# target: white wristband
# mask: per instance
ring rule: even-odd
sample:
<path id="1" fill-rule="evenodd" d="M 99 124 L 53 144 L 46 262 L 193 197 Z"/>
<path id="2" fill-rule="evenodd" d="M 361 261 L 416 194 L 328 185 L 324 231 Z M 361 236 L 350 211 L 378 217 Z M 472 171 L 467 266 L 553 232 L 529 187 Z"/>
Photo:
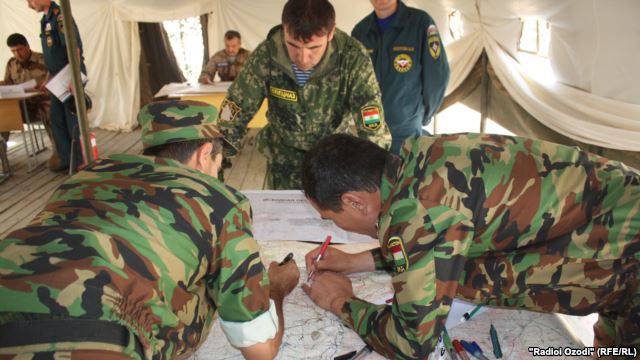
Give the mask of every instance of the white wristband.
<path id="1" fill-rule="evenodd" d="M 231 345 L 235 347 L 248 347 L 256 344 L 265 342 L 275 337 L 278 330 L 278 317 L 274 301 L 270 299 L 270 305 L 269 310 L 260 315 L 254 319 L 246 322 L 239 322 L 225 321 L 221 318 L 219 319 L 221 327 Z"/>

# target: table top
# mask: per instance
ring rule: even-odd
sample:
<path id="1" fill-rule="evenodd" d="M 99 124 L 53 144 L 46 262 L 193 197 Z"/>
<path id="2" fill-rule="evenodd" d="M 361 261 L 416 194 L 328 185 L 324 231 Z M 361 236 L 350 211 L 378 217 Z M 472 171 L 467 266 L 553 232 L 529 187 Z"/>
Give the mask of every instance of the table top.
<path id="1" fill-rule="evenodd" d="M 199 84 L 177 83 L 172 83 L 164 85 L 154 96 L 155 98 L 166 96 L 173 98 L 186 96 L 220 94 L 226 94 L 227 91 L 232 82 L 216 82 L 212 84 Z"/>
<path id="2" fill-rule="evenodd" d="M 1 96 L 0 97 L 0 101 L 5 100 L 21 100 L 30 98 L 42 95 L 44 93 L 38 92 L 27 92 L 23 94 L 9 94 Z"/>

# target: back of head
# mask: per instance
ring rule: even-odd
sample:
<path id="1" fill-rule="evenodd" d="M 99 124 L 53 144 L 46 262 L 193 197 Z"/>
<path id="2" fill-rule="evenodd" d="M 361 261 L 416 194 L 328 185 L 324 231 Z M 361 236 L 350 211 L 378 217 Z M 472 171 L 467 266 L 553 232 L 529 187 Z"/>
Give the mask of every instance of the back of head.
<path id="1" fill-rule="evenodd" d="M 282 15 L 282 24 L 286 27 L 288 32 L 296 39 L 308 42 L 314 35 L 319 36 L 325 36 L 335 27 L 335 10 L 329 1 L 325 0 L 288 0 L 284 7 Z"/>
<path id="2" fill-rule="evenodd" d="M 17 33 L 15 33 L 10 35 L 7 39 L 7 46 L 11 48 L 12 47 L 23 45 L 21 46 L 27 46 L 29 45 L 27 40 L 25 36 L 21 34 Z"/>
<path id="3" fill-rule="evenodd" d="M 185 163 L 198 148 L 208 142 L 213 142 L 215 154 L 222 152 L 222 145 L 231 146 L 223 137 L 216 125 L 218 114 L 216 108 L 204 102 L 183 100 L 168 100 L 149 103 L 141 109 L 138 115 L 138 120 L 142 128 L 142 134 L 143 154 L 148 155 L 167 157 Z"/>
<path id="4" fill-rule="evenodd" d="M 384 168 L 387 161 L 392 155 L 387 151 L 372 142 L 345 134 L 336 134 L 327 137 L 318 142 L 305 156 L 302 171 L 302 182 L 305 195 L 312 200 L 323 210 L 341 211 L 341 195 L 350 191 L 361 191 L 374 192 L 379 188 Z"/>

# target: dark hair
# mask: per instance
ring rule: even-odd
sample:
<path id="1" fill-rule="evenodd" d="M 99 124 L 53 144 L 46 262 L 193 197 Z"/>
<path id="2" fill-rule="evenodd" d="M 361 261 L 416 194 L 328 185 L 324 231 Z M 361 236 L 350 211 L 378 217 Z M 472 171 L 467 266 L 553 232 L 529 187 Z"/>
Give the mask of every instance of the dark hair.
<path id="1" fill-rule="evenodd" d="M 305 154 L 302 169 L 302 182 L 305 195 L 312 200 L 323 210 L 330 210 L 338 212 L 342 210 L 341 197 L 344 193 L 351 191 L 361 191 L 374 192 L 379 188 L 385 165 L 392 155 L 388 151 L 369 141 L 344 134 L 336 134 L 324 138 Z"/>
<path id="2" fill-rule="evenodd" d="M 222 152 L 223 144 L 221 139 L 195 139 L 197 140 L 192 140 L 170 143 L 151 147 L 144 150 L 143 154 L 145 155 L 169 158 L 178 161 L 182 163 L 186 163 L 196 150 L 207 143 L 213 143 L 212 154 L 213 157 Z"/>
<path id="3" fill-rule="evenodd" d="M 282 15 L 282 24 L 286 26 L 289 33 L 293 38 L 307 43 L 314 35 L 319 36 L 327 35 L 335 26 L 335 10 L 329 1 L 325 0 L 289 0 L 284 7 Z"/>
<path id="4" fill-rule="evenodd" d="M 7 39 L 7 46 L 9 47 L 13 47 L 21 45 L 25 46 L 29 45 L 27 40 L 26 37 L 21 34 L 17 33 L 15 33 L 10 35 Z"/>
<path id="5" fill-rule="evenodd" d="M 237 39 L 241 40 L 241 35 L 238 31 L 234 30 L 229 30 L 225 33 L 224 38 L 226 40 L 230 40 L 234 38 L 239 38 Z"/>

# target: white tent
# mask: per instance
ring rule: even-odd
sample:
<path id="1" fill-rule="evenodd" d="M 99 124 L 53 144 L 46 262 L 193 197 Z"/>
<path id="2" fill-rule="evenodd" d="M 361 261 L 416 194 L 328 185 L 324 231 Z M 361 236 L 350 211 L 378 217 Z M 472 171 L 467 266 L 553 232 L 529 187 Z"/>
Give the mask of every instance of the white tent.
<path id="1" fill-rule="evenodd" d="M 640 0 L 412 0 L 405 3 L 425 10 L 433 16 L 441 30 L 452 70 L 448 93 L 452 92 L 463 83 L 484 51 L 487 55 L 495 74 L 510 96 L 520 107 L 546 127 L 579 142 L 617 150 L 640 151 L 640 53 Z M 82 37 L 90 80 L 88 91 L 94 95 L 94 109 L 91 114 L 93 125 L 112 130 L 129 130 L 135 126 L 135 115 L 139 107 L 139 72 L 140 44 L 136 21 L 157 22 L 209 13 L 209 28 L 210 50 L 222 48 L 222 33 L 232 28 L 240 31 L 247 48 L 255 48 L 272 26 L 279 23 L 284 0 L 71 0 L 72 9 Z M 549 82 L 533 78 L 524 71 L 515 56 L 520 32 L 520 18 L 533 16 L 547 19 L 551 28 L 550 51 L 549 56 L 557 81 Z M 39 15 L 28 8 L 25 1 L 0 0 L 0 38 L 4 39 L 14 31 L 26 34 L 34 50 L 39 50 Z M 336 9 L 338 27 L 349 33 L 355 23 L 372 10 L 368 0 L 332 0 Z M 464 25 L 464 36 L 454 42 L 448 32 L 448 15 L 454 8 L 461 12 Z M 9 51 L 0 51 L 0 65 L 10 57 Z"/>

